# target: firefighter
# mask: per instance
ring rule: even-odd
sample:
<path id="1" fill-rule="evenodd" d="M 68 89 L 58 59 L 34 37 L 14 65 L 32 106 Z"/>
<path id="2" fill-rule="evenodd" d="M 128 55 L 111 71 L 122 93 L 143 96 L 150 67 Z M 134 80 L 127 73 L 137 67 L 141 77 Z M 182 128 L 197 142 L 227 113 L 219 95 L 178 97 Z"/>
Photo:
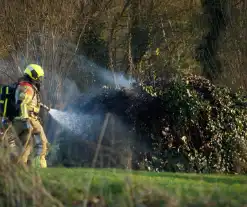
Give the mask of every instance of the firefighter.
<path id="1" fill-rule="evenodd" d="M 43 128 L 40 122 L 39 115 L 41 103 L 40 100 L 40 89 L 44 75 L 44 71 L 40 65 L 34 64 L 30 64 L 24 71 L 24 76 L 19 80 L 18 85 L 16 89 L 15 95 L 15 99 L 17 108 L 17 115 L 13 121 L 13 127 L 16 134 L 18 136 L 23 148 L 18 160 L 19 163 L 27 164 L 29 156 L 32 150 L 32 145 L 34 148 L 34 158 L 32 162 L 36 167 L 45 168 L 47 167 L 46 157 L 47 153 L 47 148 L 48 142 Z"/>

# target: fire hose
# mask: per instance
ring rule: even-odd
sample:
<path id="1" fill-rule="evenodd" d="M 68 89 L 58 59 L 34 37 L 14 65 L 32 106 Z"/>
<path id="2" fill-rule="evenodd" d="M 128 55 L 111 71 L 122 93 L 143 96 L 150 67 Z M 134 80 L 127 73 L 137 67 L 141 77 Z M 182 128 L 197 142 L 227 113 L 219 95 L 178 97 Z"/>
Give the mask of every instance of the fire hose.
<path id="1" fill-rule="evenodd" d="M 44 108 L 45 110 L 50 111 L 50 107 L 49 107 L 46 105 L 42 103 L 40 103 L 40 106 Z"/>

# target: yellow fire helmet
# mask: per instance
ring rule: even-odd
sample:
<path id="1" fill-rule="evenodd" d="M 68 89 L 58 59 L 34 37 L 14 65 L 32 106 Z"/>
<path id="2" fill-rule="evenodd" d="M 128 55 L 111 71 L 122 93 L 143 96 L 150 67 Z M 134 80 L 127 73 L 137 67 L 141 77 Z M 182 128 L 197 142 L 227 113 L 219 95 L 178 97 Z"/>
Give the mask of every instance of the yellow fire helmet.
<path id="1" fill-rule="evenodd" d="M 35 64 L 31 64 L 29 65 L 28 65 L 24 71 L 24 74 L 31 78 L 32 80 L 37 81 L 42 81 L 44 77 L 44 72 L 43 68 L 39 65 Z"/>

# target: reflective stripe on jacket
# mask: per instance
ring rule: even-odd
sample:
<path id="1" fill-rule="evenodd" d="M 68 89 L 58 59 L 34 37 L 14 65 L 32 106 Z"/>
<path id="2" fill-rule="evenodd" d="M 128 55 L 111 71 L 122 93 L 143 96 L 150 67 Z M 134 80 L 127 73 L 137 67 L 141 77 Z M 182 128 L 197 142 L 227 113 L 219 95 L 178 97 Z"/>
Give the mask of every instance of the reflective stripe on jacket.
<path id="1" fill-rule="evenodd" d="M 15 94 L 15 97 L 16 103 L 19 108 L 19 117 L 25 119 L 25 118 L 29 118 L 31 116 L 37 116 L 40 110 L 40 96 L 37 90 L 33 85 L 28 82 L 23 81 L 18 84 Z"/>

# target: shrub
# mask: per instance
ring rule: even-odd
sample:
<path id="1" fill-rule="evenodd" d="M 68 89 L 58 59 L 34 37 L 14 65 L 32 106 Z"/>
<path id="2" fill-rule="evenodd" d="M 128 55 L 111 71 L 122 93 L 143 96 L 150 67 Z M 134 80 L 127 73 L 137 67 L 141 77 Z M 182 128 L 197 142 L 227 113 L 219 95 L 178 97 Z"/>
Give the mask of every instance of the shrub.
<path id="1" fill-rule="evenodd" d="M 246 99 L 242 91 L 234 93 L 228 88 L 213 85 L 209 80 L 198 76 L 189 75 L 185 77 L 175 79 L 170 82 L 169 86 L 164 89 L 161 85 L 154 88 L 154 93 L 160 94 L 164 102 L 164 108 L 166 116 L 163 125 L 162 136 L 155 137 L 153 141 L 153 152 L 151 157 L 148 161 L 153 169 L 162 170 L 185 171 L 208 172 L 247 172 L 247 167 L 246 163 L 247 159 L 247 140 L 246 131 L 247 111 L 245 105 Z"/>
<path id="2" fill-rule="evenodd" d="M 169 81 L 162 80 L 153 85 L 147 83 L 143 86 L 137 86 L 132 89 L 106 89 L 88 100 L 85 105 L 79 100 L 73 107 L 85 113 L 95 115 L 104 114 L 109 112 L 117 117 L 114 126 L 108 127 L 112 132 L 106 133 L 104 137 L 104 147 L 108 148 L 118 152 L 123 152 L 123 147 L 128 145 L 132 152 L 132 166 L 136 169 L 144 169 L 162 171 L 210 172 L 234 172 L 243 173 L 247 171 L 247 167 L 246 163 L 247 157 L 246 115 L 247 111 L 245 105 L 246 99 L 242 91 L 233 92 L 228 88 L 214 85 L 208 80 L 200 76 L 186 75 L 186 76 L 174 78 Z M 66 161 L 66 166 L 86 166 L 90 165 L 90 157 L 88 152 L 81 147 L 78 154 L 69 155 L 68 151 L 76 153 L 77 143 L 72 143 L 74 139 L 70 133 L 68 136 L 70 144 L 65 144 L 58 153 L 64 157 L 68 157 Z M 97 137 L 98 131 L 101 127 L 97 121 L 95 121 L 86 135 L 80 137 Z M 115 146 L 111 145 L 112 134 L 116 134 Z M 121 127 L 117 127 L 117 121 L 121 123 Z M 119 162 L 112 166 L 119 167 Z M 96 150 L 92 147 L 92 153 Z M 103 164 L 102 167 L 108 166 Z"/>

